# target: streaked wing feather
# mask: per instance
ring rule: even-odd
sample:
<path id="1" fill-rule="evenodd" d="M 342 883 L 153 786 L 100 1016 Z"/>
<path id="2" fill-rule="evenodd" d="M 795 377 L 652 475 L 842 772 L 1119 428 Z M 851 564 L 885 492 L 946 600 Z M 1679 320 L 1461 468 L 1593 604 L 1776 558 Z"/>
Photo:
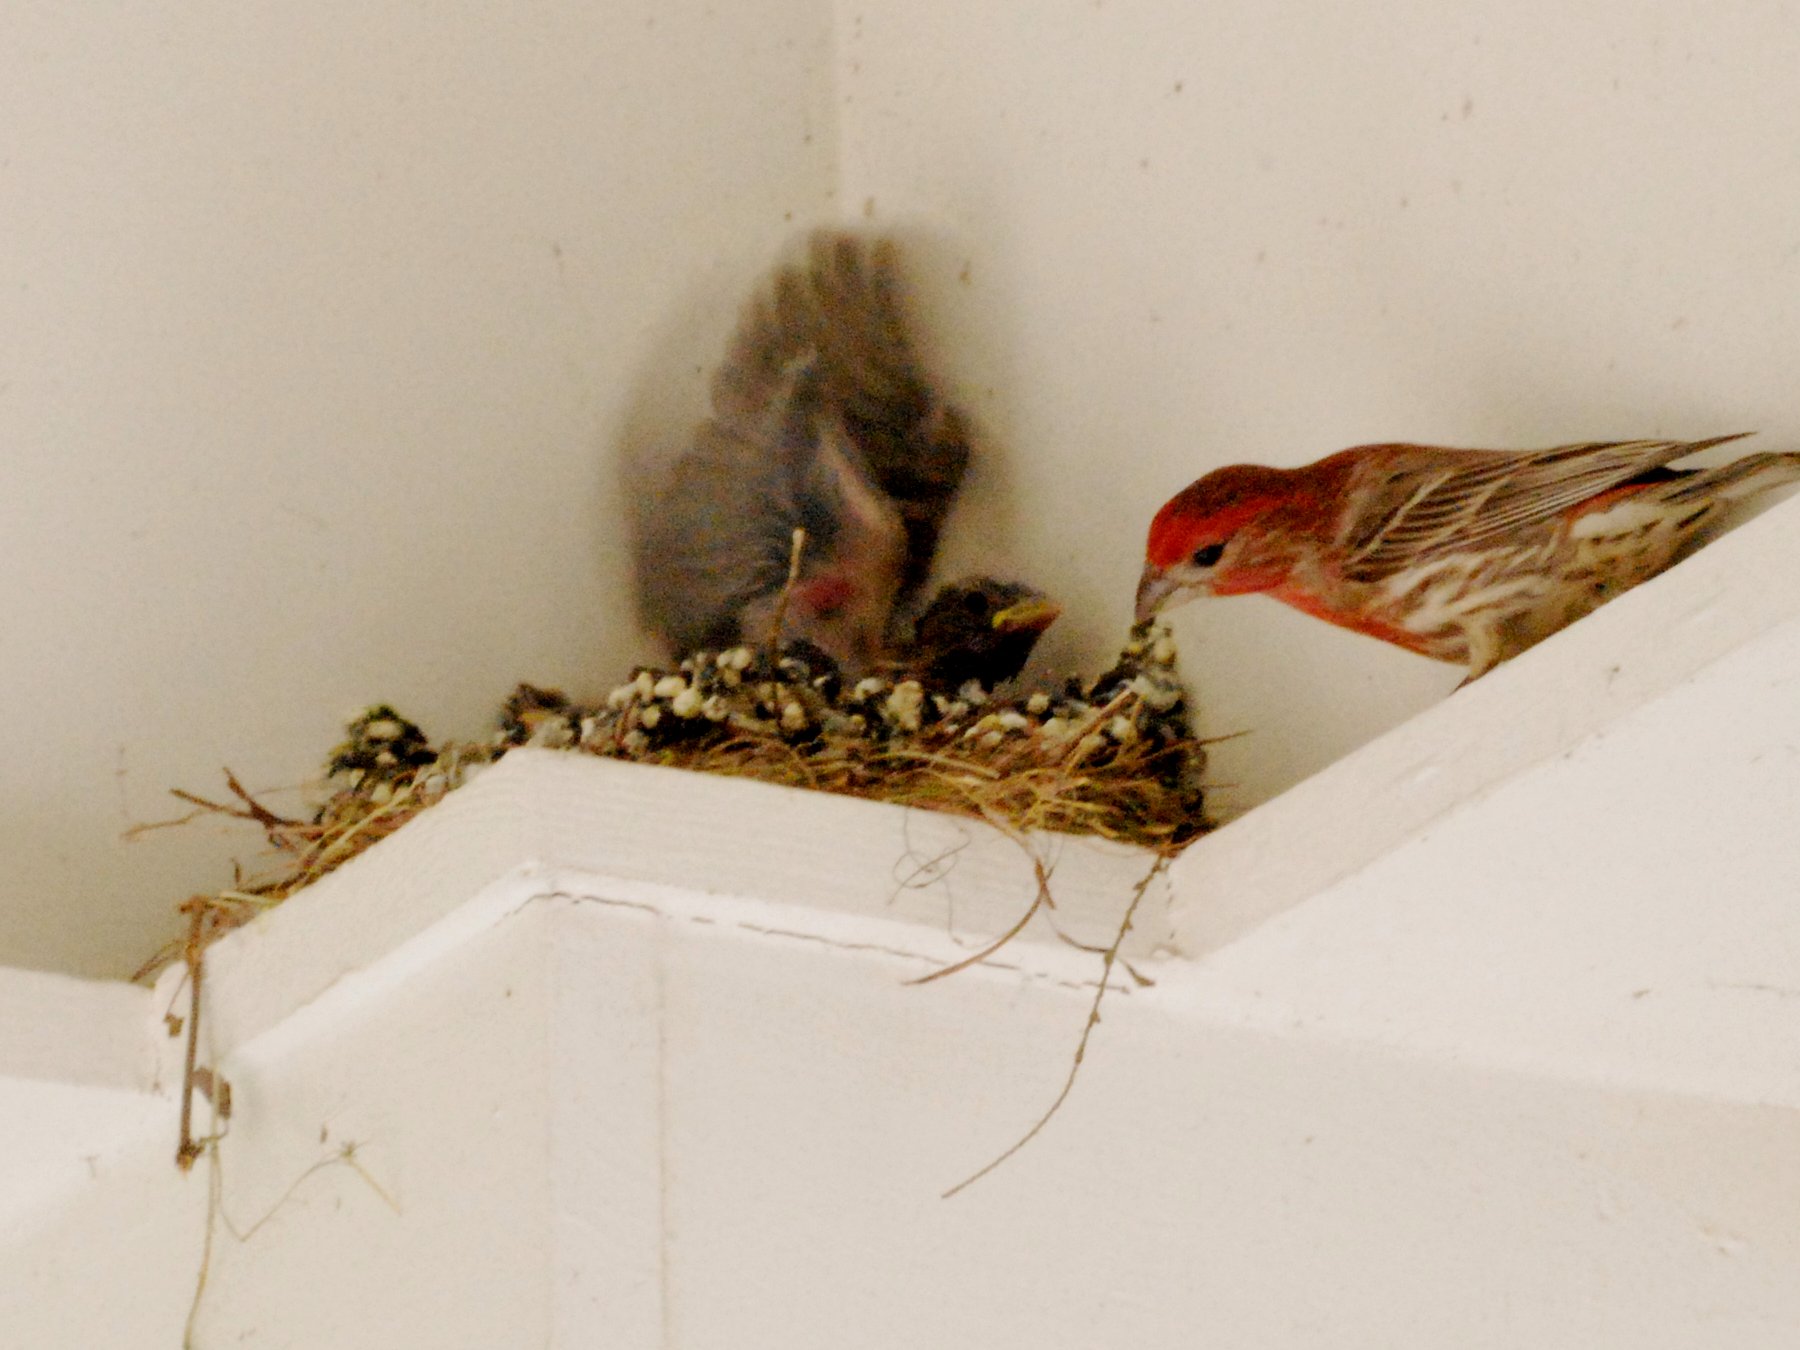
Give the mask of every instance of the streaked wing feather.
<path id="1" fill-rule="evenodd" d="M 1380 580 L 1426 557 L 1485 546 L 1514 532 L 1552 518 L 1644 472 L 1737 437 L 1728 436 L 1693 442 L 1649 440 L 1576 444 L 1536 452 L 1462 451 L 1455 465 L 1446 466 L 1440 454 L 1421 454 L 1413 464 L 1401 463 L 1376 490 L 1344 542 L 1349 559 L 1345 575 L 1364 581 Z"/>

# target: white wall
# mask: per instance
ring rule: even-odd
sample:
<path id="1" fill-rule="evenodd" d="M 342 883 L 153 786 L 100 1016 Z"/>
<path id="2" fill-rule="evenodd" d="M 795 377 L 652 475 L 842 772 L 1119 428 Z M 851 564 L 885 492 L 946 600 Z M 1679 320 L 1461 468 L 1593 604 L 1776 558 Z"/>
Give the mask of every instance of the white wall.
<path id="1" fill-rule="evenodd" d="M 361 703 L 389 697 L 441 734 L 472 734 L 517 678 L 596 688 L 645 650 L 629 615 L 620 467 L 632 448 L 680 434 L 745 282 L 791 225 L 844 207 L 909 233 L 938 364 L 965 395 L 992 442 L 951 531 L 947 563 L 1023 571 L 1068 601 L 1050 663 L 1090 667 L 1122 634 L 1148 515 L 1189 478 L 1230 459 L 1296 463 L 1359 440 L 1402 437 L 1491 445 L 1760 428 L 1793 445 L 1792 358 L 1800 343 L 1800 134 L 1790 110 L 1800 31 L 1785 6 L 1680 3 L 1575 9 L 1538 0 L 1326 6 L 1260 0 L 758 5 L 532 0 L 485 14 L 326 3 L 285 14 L 225 6 L 13 6 L 0 20 L 0 129 L 8 210 L 0 221 L 0 697 L 8 752 L 0 761 L 0 962 L 119 974 L 156 943 L 173 899 L 220 884 L 244 838 L 199 828 L 121 847 L 121 828 L 168 812 L 167 786 L 212 787 L 223 763 L 260 788 L 299 782 Z M 1257 802 L 1440 696 L 1456 673 L 1251 599 L 1183 611 L 1179 625 L 1209 731 L 1252 731 L 1216 751 L 1221 805 Z"/>
<path id="2" fill-rule="evenodd" d="M 260 789 L 308 779 L 349 714 L 389 698 L 440 734 L 476 734 L 517 679 L 595 689 L 642 651 L 630 611 L 621 447 L 684 432 L 744 280 L 788 229 L 828 208 L 834 155 L 828 16 L 815 4 L 743 7 L 676 0 L 535 0 L 489 9 L 328 2 L 288 8 L 224 4 L 10 5 L 0 17 L 0 510 L 0 858 L 0 963 L 119 975 L 132 969 L 165 935 L 176 899 L 230 882 L 229 856 L 254 853 L 255 840 L 202 827 L 121 845 L 127 824 L 174 815 L 166 787 L 215 790 L 223 764 Z"/>

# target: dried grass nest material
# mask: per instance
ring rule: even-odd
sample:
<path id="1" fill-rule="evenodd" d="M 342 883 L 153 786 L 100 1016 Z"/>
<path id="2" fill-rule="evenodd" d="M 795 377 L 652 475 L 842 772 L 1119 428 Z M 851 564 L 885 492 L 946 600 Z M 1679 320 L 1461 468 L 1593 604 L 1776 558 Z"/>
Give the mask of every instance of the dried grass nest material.
<path id="1" fill-rule="evenodd" d="M 672 670 L 640 668 L 596 706 L 581 705 L 558 692 L 521 684 L 503 705 L 498 733 L 487 741 L 433 744 L 417 725 L 386 705 L 372 707 L 351 723 L 325 765 L 334 790 L 310 821 L 277 816 L 228 776 L 233 802 L 176 794 L 203 812 L 228 814 L 260 825 L 279 857 L 266 872 L 182 907 L 205 909 L 207 937 L 240 925 L 383 839 L 516 746 L 529 745 L 737 776 L 973 816 L 1010 830 L 1090 834 L 1168 852 L 1204 831 L 1203 748 L 1191 733 L 1172 640 L 1159 625 L 1136 628 L 1115 665 L 1097 680 L 996 698 L 971 683 L 953 695 L 929 693 L 916 681 L 875 677 L 849 682 L 817 651 L 787 646 L 779 655 L 742 648 L 696 654 Z M 176 942 L 147 963 L 140 977 L 180 955 Z"/>

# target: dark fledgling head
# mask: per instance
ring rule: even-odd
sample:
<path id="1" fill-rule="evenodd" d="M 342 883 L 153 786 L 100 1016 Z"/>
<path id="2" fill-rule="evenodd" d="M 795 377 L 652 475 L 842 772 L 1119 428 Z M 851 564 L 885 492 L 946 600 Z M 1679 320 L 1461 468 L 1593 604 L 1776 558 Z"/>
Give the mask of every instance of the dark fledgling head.
<path id="1" fill-rule="evenodd" d="M 989 690 L 1018 675 L 1041 636 L 1060 614 L 1060 608 L 1031 586 L 978 576 L 942 586 L 915 621 L 912 642 L 900 653 L 899 662 L 907 674 L 933 690 L 954 691 L 972 679 Z"/>

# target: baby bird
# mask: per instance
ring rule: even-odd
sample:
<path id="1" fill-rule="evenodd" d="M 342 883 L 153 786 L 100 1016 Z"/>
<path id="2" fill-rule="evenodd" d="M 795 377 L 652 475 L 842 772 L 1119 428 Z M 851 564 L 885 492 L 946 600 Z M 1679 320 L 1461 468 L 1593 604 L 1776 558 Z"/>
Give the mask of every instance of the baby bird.
<path id="1" fill-rule="evenodd" d="M 1031 586 L 985 577 L 975 577 L 942 586 L 914 622 L 911 641 L 897 652 L 895 664 L 907 677 L 917 679 L 928 692 L 954 693 L 971 680 L 988 692 L 1018 676 L 1043 633 L 1060 616 L 1061 608 Z"/>
<path id="2" fill-rule="evenodd" d="M 747 305 L 711 389 L 712 410 L 654 510 L 639 561 L 639 590 L 646 621 L 680 657 L 697 651 L 769 644 L 772 638 L 809 643 L 852 674 L 867 670 L 887 653 L 900 611 L 923 585 L 944 518 L 968 464 L 969 447 L 962 417 L 938 396 L 916 360 L 900 304 L 892 243 L 839 231 L 820 231 Z M 797 572 L 787 587 L 796 529 L 805 531 Z"/>

